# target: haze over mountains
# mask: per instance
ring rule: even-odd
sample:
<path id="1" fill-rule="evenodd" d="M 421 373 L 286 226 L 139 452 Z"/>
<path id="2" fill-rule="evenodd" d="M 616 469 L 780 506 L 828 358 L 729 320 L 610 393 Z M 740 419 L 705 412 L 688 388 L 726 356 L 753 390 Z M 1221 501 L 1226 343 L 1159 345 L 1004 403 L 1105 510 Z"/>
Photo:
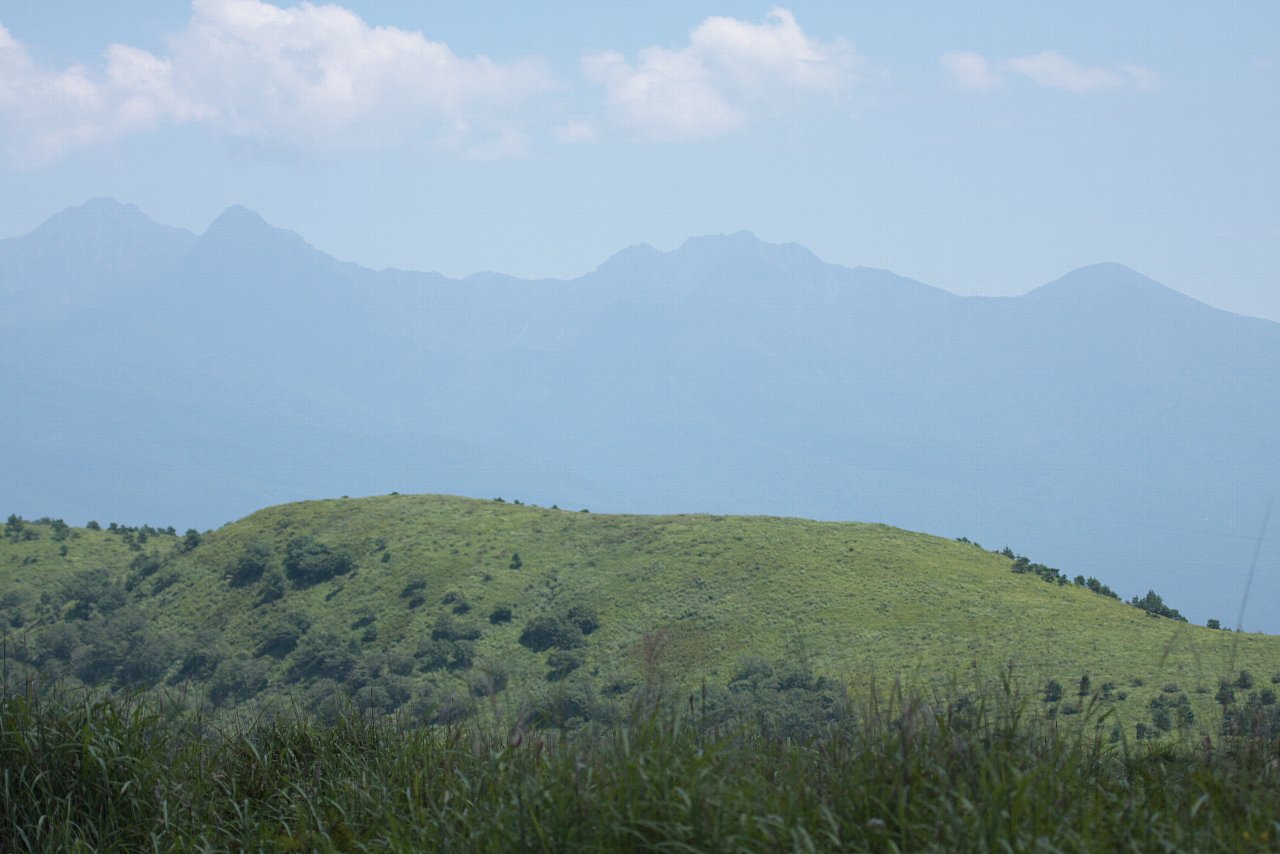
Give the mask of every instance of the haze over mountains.
<path id="1" fill-rule="evenodd" d="M 26 236 L 0 241 L 0 355 L 8 369 L 0 396 L 0 509 L 25 515 L 211 528 L 272 503 L 311 497 L 399 492 L 455 493 L 605 511 L 757 513 L 882 522 L 1014 549 L 1072 574 L 1095 575 L 1127 596 L 1154 588 L 1194 621 L 1215 617 L 1234 625 L 1264 511 L 1280 480 L 1280 324 L 1221 312 L 1113 263 L 1085 267 L 1017 298 L 961 297 L 879 270 L 828 265 L 798 245 L 766 245 L 748 234 L 693 238 L 672 253 L 632 246 L 577 280 L 526 281 L 486 272 L 455 281 L 435 274 L 371 270 L 335 260 L 241 207 L 229 208 L 201 236 L 155 224 L 133 206 L 97 199 L 59 214 Z M 1261 552 L 1244 626 L 1280 632 L 1280 548 L 1274 528 Z"/>

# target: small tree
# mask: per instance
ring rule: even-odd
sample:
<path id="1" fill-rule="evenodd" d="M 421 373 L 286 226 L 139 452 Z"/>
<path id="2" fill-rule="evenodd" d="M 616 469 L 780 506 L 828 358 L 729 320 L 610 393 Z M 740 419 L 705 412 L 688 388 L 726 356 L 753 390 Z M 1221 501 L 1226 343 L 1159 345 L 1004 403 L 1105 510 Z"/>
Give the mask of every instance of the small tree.
<path id="1" fill-rule="evenodd" d="M 1046 684 L 1044 690 L 1044 702 L 1048 704 L 1056 703 L 1060 701 L 1063 695 L 1063 689 L 1060 683 L 1056 680 L 1051 679 Z"/>

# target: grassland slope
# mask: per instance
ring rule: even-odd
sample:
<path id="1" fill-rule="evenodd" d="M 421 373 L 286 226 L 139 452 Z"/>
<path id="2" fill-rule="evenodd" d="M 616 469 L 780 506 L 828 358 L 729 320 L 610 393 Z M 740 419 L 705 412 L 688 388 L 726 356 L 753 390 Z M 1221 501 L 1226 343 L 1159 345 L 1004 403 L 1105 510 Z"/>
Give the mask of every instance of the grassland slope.
<path id="1" fill-rule="evenodd" d="M 1011 571 L 1011 559 L 977 546 L 879 525 L 733 516 L 614 516 L 453 497 L 394 495 L 306 502 L 267 508 L 193 542 L 177 538 L 145 575 L 118 556 L 100 553 L 151 631 L 166 651 L 163 678 L 219 705 L 285 698 L 311 707 L 354 692 L 382 710 L 436 708 L 494 694 L 517 697 L 570 691 L 623 699 L 641 684 L 739 686 L 783 665 L 847 684 L 854 693 L 898 677 L 917 686 L 956 684 L 1009 669 L 1028 687 L 1057 682 L 1068 705 L 1087 674 L 1086 691 L 1115 704 L 1118 716 L 1146 721 L 1152 700 L 1182 700 L 1201 715 L 1213 708 L 1220 682 L 1246 671 L 1263 688 L 1280 672 L 1280 638 L 1211 630 L 1161 618 L 1073 584 L 1060 585 Z M 51 633 L 109 618 L 64 596 L 56 618 L 26 620 L 27 664 L 56 672 L 74 670 L 75 643 L 64 661 L 52 652 Z M 5 588 L 55 586 L 67 574 L 15 564 L 13 554 L 39 544 L 6 542 L 0 549 Z M 77 530 L 67 557 L 109 534 Z"/>

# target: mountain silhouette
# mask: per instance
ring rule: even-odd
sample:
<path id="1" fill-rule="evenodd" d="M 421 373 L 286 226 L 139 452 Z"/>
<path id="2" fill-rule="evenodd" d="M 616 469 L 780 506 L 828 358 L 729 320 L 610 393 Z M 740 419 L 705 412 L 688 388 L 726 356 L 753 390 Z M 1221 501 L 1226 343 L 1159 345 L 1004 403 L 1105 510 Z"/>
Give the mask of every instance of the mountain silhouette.
<path id="1" fill-rule="evenodd" d="M 0 399 L 0 500 L 23 515 L 209 527 L 287 499 L 400 491 L 507 497 L 604 511 L 754 513 L 875 521 L 1012 548 L 1070 573 L 1097 576 L 1129 596 L 1154 588 L 1184 614 L 1233 624 L 1263 510 L 1280 476 L 1280 325 L 1213 309 L 1118 264 L 1092 264 L 1014 298 L 962 297 L 883 270 L 827 264 L 799 244 L 771 245 L 747 233 L 692 238 L 668 253 L 643 244 L 623 250 L 580 279 L 527 281 L 489 272 L 457 280 L 430 273 L 369 269 L 334 259 L 238 205 L 227 210 L 200 237 L 153 223 L 134 207 L 96 199 L 57 215 L 28 235 L 0 242 L 0 290 L 7 304 L 0 353 L 13 369 Z M 1275 543 L 1267 543 L 1245 624 L 1280 632 L 1272 603 L 1280 600 Z"/>

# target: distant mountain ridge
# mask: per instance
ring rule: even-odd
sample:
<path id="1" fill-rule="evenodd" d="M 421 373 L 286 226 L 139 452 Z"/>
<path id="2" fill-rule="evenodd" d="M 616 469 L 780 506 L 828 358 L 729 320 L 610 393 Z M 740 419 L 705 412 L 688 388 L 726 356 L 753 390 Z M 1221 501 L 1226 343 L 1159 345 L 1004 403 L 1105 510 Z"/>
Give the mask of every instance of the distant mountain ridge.
<path id="1" fill-rule="evenodd" d="M 630 246 L 579 279 L 528 281 L 489 272 L 457 280 L 430 273 L 368 269 L 333 258 L 241 207 L 230 208 L 199 236 L 153 223 L 134 207 L 96 199 L 57 215 L 28 235 L 0 241 L 0 293 L 9 309 L 0 320 L 0 356 L 18 369 L 0 396 L 0 500 L 20 514 L 211 527 L 270 503 L 339 494 L 446 492 L 615 511 L 754 513 L 874 521 L 1005 545 L 1075 573 L 1107 578 L 1127 597 L 1153 587 L 1192 618 L 1233 622 L 1263 509 L 1280 475 L 1280 324 L 1220 312 L 1114 263 L 1082 268 L 1016 298 L 963 297 L 881 270 L 829 265 L 798 244 L 768 245 L 747 233 L 691 238 L 673 252 Z M 1265 543 L 1245 625 L 1280 631 L 1269 604 L 1280 600 L 1275 539 Z"/>

